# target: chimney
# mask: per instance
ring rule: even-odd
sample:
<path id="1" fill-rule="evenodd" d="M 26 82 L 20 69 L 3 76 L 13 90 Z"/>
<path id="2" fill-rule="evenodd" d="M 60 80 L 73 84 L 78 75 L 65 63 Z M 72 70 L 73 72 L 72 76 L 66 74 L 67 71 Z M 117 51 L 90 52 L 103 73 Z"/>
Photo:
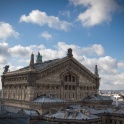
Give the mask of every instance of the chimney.
<path id="1" fill-rule="evenodd" d="M 32 52 L 30 62 L 29 68 L 30 66 L 30 69 L 34 69 L 34 54 Z"/>
<path id="2" fill-rule="evenodd" d="M 72 50 L 70 47 L 68 50 L 67 56 L 69 57 L 73 57 Z"/>
<path id="3" fill-rule="evenodd" d="M 95 65 L 95 70 L 94 71 L 95 75 L 99 76 L 98 71 L 97 65 Z"/>

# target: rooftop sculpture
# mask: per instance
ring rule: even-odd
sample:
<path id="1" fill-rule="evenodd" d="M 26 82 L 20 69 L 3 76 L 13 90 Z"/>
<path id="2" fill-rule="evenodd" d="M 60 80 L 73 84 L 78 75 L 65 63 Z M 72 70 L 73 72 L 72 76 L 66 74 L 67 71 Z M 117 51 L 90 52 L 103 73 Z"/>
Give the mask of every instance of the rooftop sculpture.
<path id="1" fill-rule="evenodd" d="M 39 63 L 43 62 L 42 61 L 42 54 L 41 56 L 39 51 L 38 53 L 36 62 Z"/>
<path id="2" fill-rule="evenodd" d="M 7 66 L 3 67 L 4 69 L 3 75 L 4 74 L 9 71 L 9 65 L 5 65 Z"/>

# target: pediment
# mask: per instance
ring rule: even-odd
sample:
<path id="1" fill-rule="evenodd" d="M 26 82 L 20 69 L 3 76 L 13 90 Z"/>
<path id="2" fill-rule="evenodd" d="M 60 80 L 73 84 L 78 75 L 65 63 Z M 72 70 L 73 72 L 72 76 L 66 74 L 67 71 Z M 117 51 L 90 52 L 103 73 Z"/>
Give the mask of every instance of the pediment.
<path id="1" fill-rule="evenodd" d="M 62 60 L 57 62 L 55 63 L 54 63 L 51 65 L 47 67 L 46 68 L 39 71 L 39 76 L 37 77 L 42 78 L 43 78 L 54 73 L 56 73 L 60 70 L 65 68 L 67 70 L 65 71 L 70 71 L 74 70 L 78 72 L 92 82 L 96 83 L 94 82 L 96 82 L 96 78 L 100 78 L 91 72 L 84 66 L 74 58 L 73 57 L 69 58 L 70 57 L 66 57 L 62 59 L 60 59 Z"/>

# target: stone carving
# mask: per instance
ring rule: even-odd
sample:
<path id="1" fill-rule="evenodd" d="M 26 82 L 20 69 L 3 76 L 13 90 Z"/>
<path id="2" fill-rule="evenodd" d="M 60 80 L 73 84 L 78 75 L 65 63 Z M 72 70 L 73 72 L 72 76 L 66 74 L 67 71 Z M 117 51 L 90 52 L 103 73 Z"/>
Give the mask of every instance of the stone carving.
<path id="1" fill-rule="evenodd" d="M 36 62 L 39 63 L 43 62 L 42 61 L 42 54 L 41 56 L 39 51 L 38 53 Z"/>
<path id="2" fill-rule="evenodd" d="M 9 71 L 9 65 L 7 65 L 4 67 L 4 71 L 3 74 L 4 74 Z"/>
<path id="3" fill-rule="evenodd" d="M 43 72 L 42 72 L 40 76 L 43 77 L 45 77 L 54 72 L 66 66 L 67 64 L 68 66 L 68 62 L 63 62 L 65 63 L 62 63 L 59 65 L 55 67 L 53 67 Z"/>

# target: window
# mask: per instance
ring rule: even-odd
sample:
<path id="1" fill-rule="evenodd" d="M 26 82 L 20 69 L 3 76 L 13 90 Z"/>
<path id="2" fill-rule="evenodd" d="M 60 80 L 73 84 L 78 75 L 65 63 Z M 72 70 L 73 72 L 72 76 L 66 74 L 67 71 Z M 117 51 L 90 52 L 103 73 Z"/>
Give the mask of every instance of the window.
<path id="1" fill-rule="evenodd" d="M 71 82 L 71 75 L 69 75 L 69 82 Z"/>
<path id="2" fill-rule="evenodd" d="M 89 87 L 87 85 L 87 90 L 89 90 Z"/>
<path id="3" fill-rule="evenodd" d="M 110 118 L 110 123 L 112 123 L 112 120 Z"/>
<path id="4" fill-rule="evenodd" d="M 122 124 L 122 121 L 120 121 L 120 124 Z"/>
<path id="5" fill-rule="evenodd" d="M 72 82 L 75 82 L 75 78 L 76 77 L 72 76 Z"/>
<path id="6" fill-rule="evenodd" d="M 74 92 L 73 94 L 73 99 L 74 97 Z"/>
<path id="7" fill-rule="evenodd" d="M 50 98 L 56 98 L 56 94 L 50 94 Z"/>
<path id="8" fill-rule="evenodd" d="M 67 76 L 65 76 L 65 81 L 67 81 Z"/>
<path id="9" fill-rule="evenodd" d="M 47 89 L 49 89 L 49 85 L 47 85 Z"/>
<path id="10" fill-rule="evenodd" d="M 67 90 L 67 85 L 65 85 L 65 90 Z"/>
<path id="11" fill-rule="evenodd" d="M 69 90 L 71 90 L 71 85 L 69 85 Z"/>
<path id="12" fill-rule="evenodd" d="M 64 81 L 72 82 L 76 82 L 76 79 L 74 75 L 73 77 L 70 73 L 68 76 L 67 74 L 64 78 Z"/>
<path id="13" fill-rule="evenodd" d="M 59 89 L 59 86 L 56 86 L 56 89 Z"/>
<path id="14" fill-rule="evenodd" d="M 72 89 L 75 90 L 75 87 L 74 84 Z"/>

